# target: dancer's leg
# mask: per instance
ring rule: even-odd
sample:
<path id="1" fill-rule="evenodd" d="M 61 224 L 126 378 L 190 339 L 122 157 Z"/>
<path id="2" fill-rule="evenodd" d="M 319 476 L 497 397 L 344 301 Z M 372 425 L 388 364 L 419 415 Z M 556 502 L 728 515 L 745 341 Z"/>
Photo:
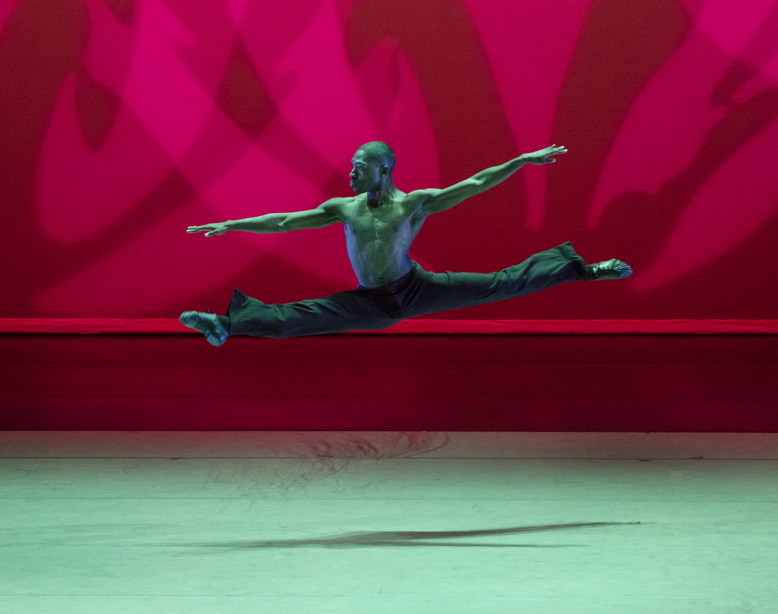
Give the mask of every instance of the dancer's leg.
<path id="1" fill-rule="evenodd" d="M 242 335 L 277 338 L 333 333 L 354 330 L 375 330 L 387 328 L 404 318 L 513 298 L 537 292 L 563 283 L 585 279 L 612 279 L 629 276 L 631 268 L 621 261 L 613 260 L 587 266 L 568 242 L 549 250 L 535 254 L 523 262 L 496 273 L 432 273 L 424 271 L 414 263 L 414 269 L 406 276 L 381 288 L 356 290 L 338 293 L 325 298 L 282 304 L 265 304 L 236 290 L 226 317 L 187 311 L 180 318 L 185 325 L 203 332 L 210 343 L 220 345 L 230 335 Z"/>
<path id="2" fill-rule="evenodd" d="M 234 294 L 228 311 L 230 335 L 243 335 L 276 338 L 283 338 L 331 333 L 354 330 L 376 330 L 390 327 L 398 321 L 399 317 L 394 317 L 389 309 L 367 291 L 357 290 L 337 293 L 325 298 L 282 304 L 266 304 L 258 300 L 247 296 L 237 289 Z"/>
<path id="3" fill-rule="evenodd" d="M 400 300 L 403 305 L 403 316 L 410 317 L 447 310 L 483 304 L 531 294 L 560 284 L 589 278 L 588 267 L 569 243 L 535 254 L 520 264 L 490 274 L 468 273 L 425 273 L 421 275 L 418 287 Z"/>

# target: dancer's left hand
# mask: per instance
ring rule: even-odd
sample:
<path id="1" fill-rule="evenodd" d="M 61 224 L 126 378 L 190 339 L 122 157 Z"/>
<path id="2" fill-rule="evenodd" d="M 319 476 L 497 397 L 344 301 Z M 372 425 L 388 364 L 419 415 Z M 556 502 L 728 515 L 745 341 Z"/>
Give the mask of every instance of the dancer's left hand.
<path id="1" fill-rule="evenodd" d="M 522 157 L 526 162 L 538 165 L 553 163 L 557 160 L 551 156 L 553 156 L 567 153 L 568 150 L 563 146 L 552 145 L 552 146 L 531 153 L 523 154 Z"/>

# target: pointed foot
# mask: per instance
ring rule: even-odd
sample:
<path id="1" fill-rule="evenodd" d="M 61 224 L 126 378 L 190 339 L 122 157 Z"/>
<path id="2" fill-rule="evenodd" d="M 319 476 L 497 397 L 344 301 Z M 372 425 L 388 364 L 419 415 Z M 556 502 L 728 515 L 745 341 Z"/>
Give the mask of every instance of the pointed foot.
<path id="1" fill-rule="evenodd" d="M 632 267 L 622 261 L 615 259 L 609 260 L 585 266 L 586 270 L 586 280 L 622 279 L 631 276 L 633 272 Z"/>
<path id="2" fill-rule="evenodd" d="M 216 347 L 220 346 L 225 342 L 229 335 L 226 329 L 221 323 L 216 315 L 192 311 L 181 313 L 179 320 L 183 325 L 203 333 L 210 344 Z"/>

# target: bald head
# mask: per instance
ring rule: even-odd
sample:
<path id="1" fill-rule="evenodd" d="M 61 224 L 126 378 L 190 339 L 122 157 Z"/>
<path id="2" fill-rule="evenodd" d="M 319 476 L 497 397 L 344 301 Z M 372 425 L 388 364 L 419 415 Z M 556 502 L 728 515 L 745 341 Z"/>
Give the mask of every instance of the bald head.
<path id="1" fill-rule="evenodd" d="M 395 153 L 390 146 L 383 142 L 377 141 L 364 144 L 360 147 L 358 151 L 363 151 L 370 162 L 376 162 L 381 165 L 393 169 L 395 165 L 396 161 Z"/>
<path id="2" fill-rule="evenodd" d="M 394 191 L 392 174 L 395 163 L 395 155 L 391 148 L 385 143 L 375 141 L 361 146 L 356 152 L 352 160 L 352 170 L 350 174 L 350 186 L 357 193 L 385 194 Z"/>

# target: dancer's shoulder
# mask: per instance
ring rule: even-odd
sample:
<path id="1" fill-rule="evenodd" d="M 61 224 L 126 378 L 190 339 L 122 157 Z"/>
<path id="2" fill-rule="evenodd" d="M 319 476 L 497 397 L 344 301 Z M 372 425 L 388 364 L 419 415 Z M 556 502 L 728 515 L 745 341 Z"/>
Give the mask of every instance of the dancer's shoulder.
<path id="1" fill-rule="evenodd" d="M 355 197 L 335 197 L 329 199 L 320 205 L 321 208 L 329 209 L 334 210 L 338 210 L 342 209 L 351 205 L 356 201 Z"/>
<path id="2" fill-rule="evenodd" d="M 329 199 L 320 205 L 318 209 L 322 209 L 335 216 L 341 221 L 345 221 L 350 217 L 360 195 L 349 197 L 336 197 Z"/>

